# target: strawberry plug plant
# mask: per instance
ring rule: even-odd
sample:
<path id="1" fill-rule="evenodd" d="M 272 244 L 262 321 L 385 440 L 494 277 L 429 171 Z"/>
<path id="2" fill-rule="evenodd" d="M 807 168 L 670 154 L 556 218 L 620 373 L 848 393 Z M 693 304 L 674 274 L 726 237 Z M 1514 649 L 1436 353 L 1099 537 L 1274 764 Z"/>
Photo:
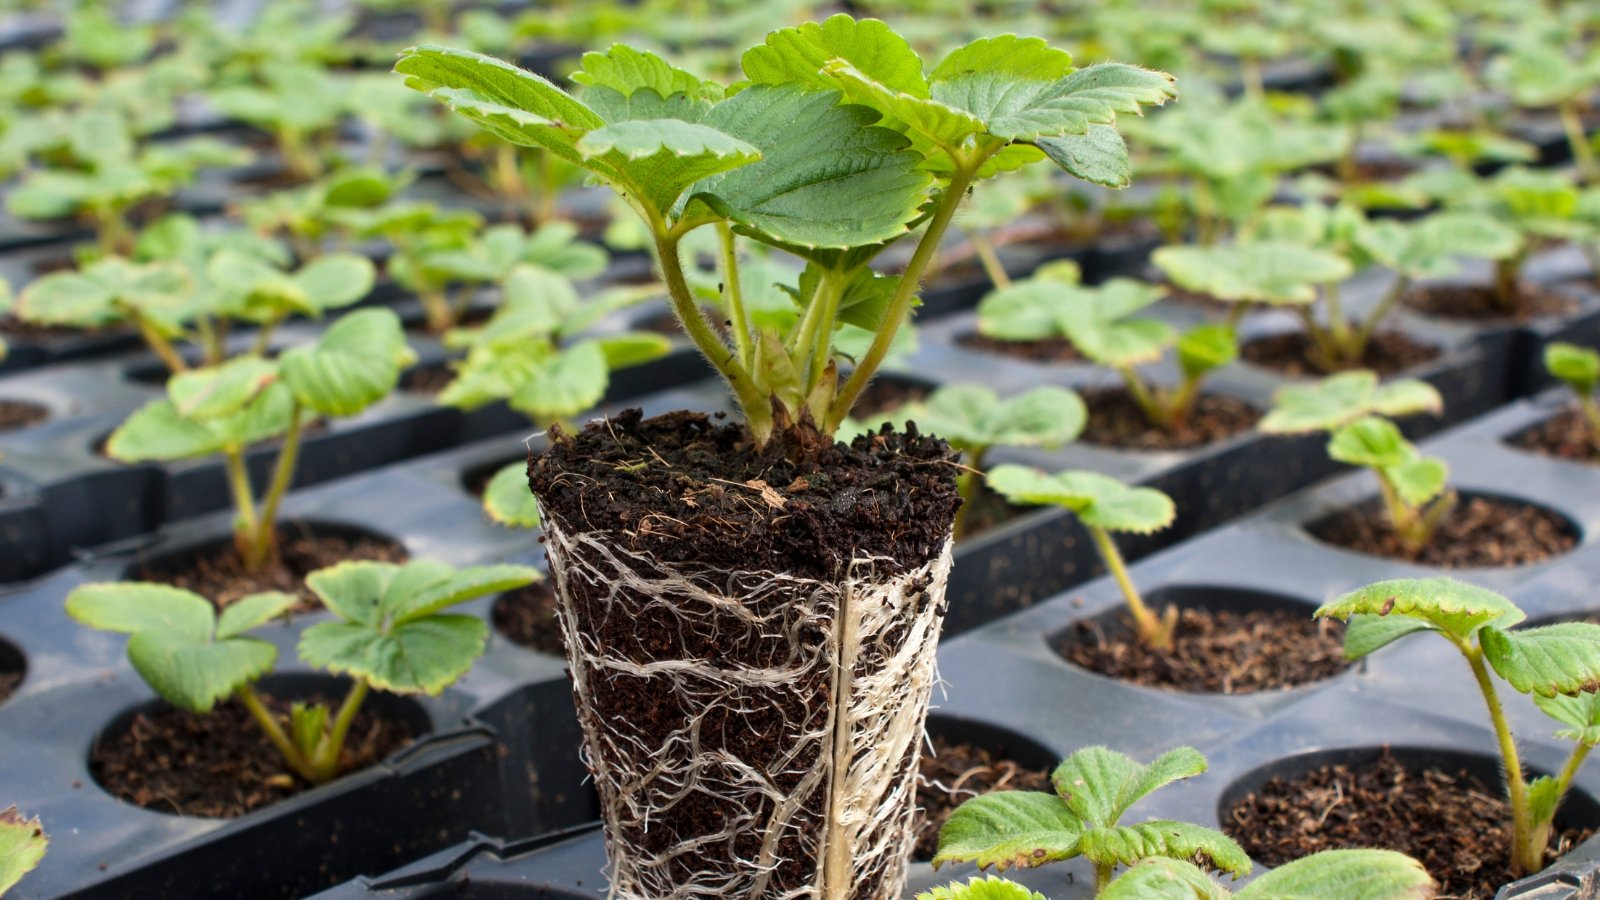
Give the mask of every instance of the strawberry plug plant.
<path id="1" fill-rule="evenodd" d="M 341 79 L 318 66 L 304 63 L 290 63 L 261 67 L 259 83 L 222 86 L 212 91 L 208 98 L 224 115 L 263 129 L 273 135 L 287 172 L 298 181 L 310 181 L 326 173 L 340 122 L 347 111 L 348 87 Z"/>
<path id="2" fill-rule="evenodd" d="M 1181 333 L 1163 321 L 1133 315 L 1164 297 L 1162 289 L 1132 279 L 1116 278 L 1092 288 L 1079 284 L 1075 265 L 1046 265 L 1028 279 L 984 296 L 977 309 L 978 332 L 999 340 L 1035 340 L 1064 336 L 1084 357 L 1117 373 L 1151 426 L 1170 431 L 1183 425 L 1192 410 L 1205 376 L 1237 359 L 1237 341 L 1231 325 L 1209 324 L 1197 326 Z M 1174 350 L 1182 380 L 1170 389 L 1151 382 L 1139 373 L 1138 366 L 1158 362 L 1170 350 Z"/>
<path id="3" fill-rule="evenodd" d="M 1518 106 L 1530 108 L 1556 108 L 1581 179 L 1589 184 L 1600 180 L 1600 170 L 1581 116 L 1583 109 L 1591 105 L 1594 92 L 1600 85 L 1600 52 L 1590 50 L 1583 59 L 1573 61 L 1566 46 L 1552 32 L 1529 29 L 1518 36 L 1509 47 L 1490 61 L 1484 77 L 1490 86 L 1509 94 Z"/>
<path id="4" fill-rule="evenodd" d="M 1131 487 L 1112 477 L 1089 471 L 1064 471 L 1052 475 L 1027 467 L 1007 464 L 994 467 L 987 476 L 988 487 L 1015 504 L 1059 506 L 1072 512 L 1087 529 L 1100 556 L 1121 590 L 1140 643 L 1156 651 L 1172 650 L 1179 609 L 1171 605 L 1158 616 L 1144 602 L 1111 535 L 1115 533 L 1150 534 L 1170 526 L 1177 512 L 1171 499 L 1160 491 L 1145 487 Z"/>
<path id="5" fill-rule="evenodd" d="M 1595 391 L 1600 382 L 1600 352 L 1563 342 L 1556 342 L 1547 347 L 1544 353 L 1544 364 L 1550 375 L 1566 384 L 1572 391 L 1576 398 L 1588 431 L 1589 442 L 1596 452 L 1600 452 L 1600 403 L 1596 400 Z"/>
<path id="6" fill-rule="evenodd" d="M 49 841 L 38 818 L 26 819 L 12 806 L 0 811 L 0 896 L 4 895 L 41 862 L 47 851 Z"/>
<path id="7" fill-rule="evenodd" d="M 1334 850 L 1315 854 L 1274 869 L 1233 893 L 1213 879 L 1211 870 L 1237 878 L 1250 873 L 1254 866 L 1236 842 L 1219 831 L 1175 820 L 1153 820 L 1129 826 L 1119 822 L 1133 805 L 1162 787 L 1203 773 L 1208 768 L 1204 756 L 1188 746 L 1171 750 L 1146 766 L 1110 748 L 1094 746 L 1075 751 L 1051 775 L 1054 792 L 998 791 L 973 797 L 956 809 L 942 826 L 934 865 L 971 861 L 983 869 L 1031 868 L 1083 856 L 1096 866 L 1096 900 L 1142 900 L 1153 897 L 1259 900 L 1292 897 L 1336 897 L 1369 900 L 1420 900 L 1431 895 L 1432 881 L 1419 863 L 1402 854 L 1380 850 Z M 923 896 L 941 900 L 1032 900 L 1038 896 L 1014 884 L 993 877 L 940 889 Z M 1114 877 L 1118 866 L 1128 867 L 1120 877 Z"/>
<path id="8" fill-rule="evenodd" d="M 275 558 L 278 508 L 293 481 L 301 440 L 311 416 L 327 418 L 356 415 L 393 391 L 403 368 L 416 360 L 406 343 L 398 317 L 388 309 L 367 309 L 348 313 L 328 328 L 314 344 L 290 348 L 274 361 L 252 353 L 219 364 L 180 372 L 167 381 L 166 397 L 148 402 L 113 432 L 105 448 L 110 457 L 126 462 L 163 461 L 223 455 L 235 513 L 233 541 L 246 570 L 257 572 Z M 268 486 L 258 501 L 244 461 L 250 445 L 279 435 L 284 438 Z"/>
<path id="9" fill-rule="evenodd" d="M 484 649 L 488 629 L 481 617 L 444 612 L 472 598 L 522 587 L 539 577 L 534 568 L 502 565 L 460 569 L 429 560 L 404 563 L 346 562 L 309 574 L 306 583 L 336 620 L 313 625 L 302 634 L 296 651 L 305 664 L 352 679 L 350 690 L 336 711 L 320 704 L 293 704 L 287 724 L 266 707 L 253 685 L 276 665 L 277 647 L 247 633 L 294 608 L 299 597 L 273 591 L 246 596 L 221 611 L 199 594 L 169 586 L 137 582 L 93 584 L 77 588 L 67 597 L 66 610 L 76 620 L 96 629 L 130 634 L 127 651 L 132 666 L 159 696 L 175 707 L 204 715 L 223 699 L 236 697 L 280 754 L 290 770 L 310 784 L 322 784 L 335 777 L 349 727 L 371 690 L 434 696 L 464 675 Z"/>
<path id="10" fill-rule="evenodd" d="M 1372 469 L 1379 482 L 1385 512 L 1393 529 L 1409 552 L 1418 554 L 1430 544 L 1435 529 L 1456 505 L 1456 493 L 1448 487 L 1448 465 L 1441 459 L 1423 455 L 1387 417 L 1442 411 L 1442 399 L 1432 386 L 1417 380 L 1401 380 L 1379 385 L 1373 372 L 1357 371 L 1331 376 L 1316 384 L 1285 386 L 1275 395 L 1273 408 L 1257 425 L 1262 432 L 1272 434 L 1298 434 L 1324 430 L 1332 434 L 1326 450 L 1335 461 Z"/>
<path id="11" fill-rule="evenodd" d="M 1346 620 L 1345 656 L 1357 661 L 1404 636 L 1423 631 L 1438 633 L 1461 652 L 1483 697 L 1498 745 L 1511 813 L 1511 870 L 1518 877 L 1541 871 L 1555 815 L 1577 771 L 1600 738 L 1600 695 L 1594 690 L 1600 682 L 1600 624 L 1572 622 L 1514 630 L 1526 614 L 1506 598 L 1487 589 L 1446 578 L 1381 581 L 1340 597 L 1316 610 L 1316 617 Z M 1555 735 L 1575 745 L 1558 775 L 1529 778 L 1523 767 L 1490 668 L 1514 691 L 1530 696 L 1541 710 L 1566 727 Z"/>
<path id="12" fill-rule="evenodd" d="M 467 350 L 455 377 L 439 396 L 439 402 L 469 410 L 500 400 L 528 416 L 537 428 L 564 423 L 599 404 L 609 386 L 610 371 L 654 360 L 669 352 L 672 345 L 666 337 L 655 333 L 629 332 L 591 337 L 579 336 L 599 319 L 651 295 L 627 289 L 609 291 L 582 301 L 569 279 L 542 266 L 519 263 L 504 282 L 502 304 L 481 328 L 452 330 L 446 337 L 447 346 Z M 484 509 L 492 520 L 511 527 L 531 528 L 539 525 L 538 509 L 526 485 L 526 464 L 520 460 L 501 468 L 487 483 L 483 498 Z"/>
<path id="13" fill-rule="evenodd" d="M 957 487 L 963 502 L 955 517 L 954 534 L 958 540 L 967 535 L 967 521 L 986 470 L 986 456 L 993 447 L 1040 447 L 1054 450 L 1076 439 L 1086 423 L 1087 411 L 1081 398 L 1069 389 L 1047 385 L 1001 400 L 994 391 L 979 385 L 946 385 L 921 400 L 860 423 L 849 420 L 839 435 L 845 441 L 857 434 L 876 432 L 885 421 L 914 421 L 919 427 L 941 436 L 962 454 L 963 471 L 957 477 Z"/>
<path id="14" fill-rule="evenodd" d="M 396 68 L 409 82 L 514 144 L 543 148 L 583 167 L 624 196 L 648 227 L 663 279 L 683 329 L 731 387 L 757 445 L 803 422 L 831 436 L 884 358 L 914 303 L 917 284 L 969 186 L 1000 172 L 1048 157 L 1080 177 L 1119 162 L 1095 150 L 1122 141 L 1112 126 L 1117 116 L 1173 97 L 1171 77 L 1118 63 L 1074 70 L 1067 54 L 1038 40 L 1007 36 L 978 40 L 951 54 L 928 74 L 910 46 L 881 22 L 843 17 L 776 32 L 743 57 L 748 86 L 734 92 L 626 46 L 586 57 L 576 96 L 497 59 L 433 46 L 408 49 Z M 732 347 L 702 317 L 684 274 L 679 246 L 689 231 L 715 226 L 731 262 L 736 234 L 779 247 L 806 259 L 798 318 L 789 333 L 753 329 L 745 313 L 737 270 L 723 272 Z M 842 384 L 830 345 L 841 322 L 857 322 L 875 335 Z M 875 274 L 867 264 L 919 221 L 924 225 L 916 251 L 899 278 Z"/>

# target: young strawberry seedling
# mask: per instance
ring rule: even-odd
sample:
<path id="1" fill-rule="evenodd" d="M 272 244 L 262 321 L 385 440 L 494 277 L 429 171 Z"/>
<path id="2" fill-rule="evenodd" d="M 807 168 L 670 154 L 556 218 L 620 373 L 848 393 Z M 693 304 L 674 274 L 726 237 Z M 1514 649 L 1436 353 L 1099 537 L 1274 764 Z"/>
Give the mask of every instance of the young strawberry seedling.
<path id="1" fill-rule="evenodd" d="M 258 127 L 272 134 L 288 174 L 297 181 L 309 181 L 321 177 L 328 169 L 339 127 L 348 106 L 347 87 L 340 78 L 317 66 L 303 63 L 288 63 L 260 67 L 259 83 L 225 86 L 211 92 L 208 99 L 226 116 Z"/>
<path id="2" fill-rule="evenodd" d="M 1430 544 L 1436 528 L 1456 505 L 1456 492 L 1448 487 L 1448 465 L 1441 459 L 1422 455 L 1387 417 L 1442 411 L 1442 399 L 1432 386 L 1417 380 L 1399 380 L 1380 385 L 1375 374 L 1363 370 L 1331 376 L 1313 385 L 1289 385 L 1276 392 L 1273 409 L 1257 425 L 1267 434 L 1300 434 L 1323 430 L 1332 434 L 1326 450 L 1334 460 L 1371 469 L 1378 479 L 1385 511 L 1393 529 L 1411 555 L 1417 555 Z"/>
<path id="3" fill-rule="evenodd" d="M 1121 590 L 1140 643 L 1154 650 L 1172 650 L 1179 609 L 1170 605 L 1159 616 L 1148 607 L 1133 582 L 1111 533 L 1150 534 L 1170 526 L 1177 512 L 1171 498 L 1152 488 L 1129 486 L 1112 477 L 1089 471 L 1065 471 L 1051 475 L 1023 466 L 1001 464 L 988 473 L 987 484 L 992 490 L 1016 504 L 1059 506 L 1072 512 L 1088 531 L 1101 558 Z"/>
<path id="4" fill-rule="evenodd" d="M 1544 354 L 1544 364 L 1550 375 L 1565 383 L 1573 391 L 1587 428 L 1589 442 L 1596 452 L 1600 454 L 1600 405 L 1595 396 L 1596 387 L 1600 384 L 1600 352 L 1563 342 L 1556 342 L 1547 347 Z"/>
<path id="5" fill-rule="evenodd" d="M 466 673 L 484 649 L 488 629 L 481 617 L 443 612 L 469 599 L 525 586 L 540 576 L 536 569 L 504 565 L 456 569 L 439 562 L 414 561 L 401 565 L 372 562 L 345 562 L 310 574 L 306 583 L 337 620 L 313 625 L 300 636 L 297 654 L 308 665 L 352 679 L 351 689 L 336 711 L 319 704 L 294 704 L 287 724 L 278 720 L 253 688 L 276 664 L 277 648 L 246 633 L 294 608 L 300 597 L 274 591 L 247 596 L 218 612 L 210 600 L 192 592 L 164 585 L 135 582 L 84 585 L 74 590 L 65 601 L 68 615 L 92 628 L 129 634 L 128 659 L 147 684 L 172 706 L 202 715 L 230 696 L 243 705 L 291 770 L 313 786 L 334 779 L 350 726 L 370 691 L 435 696 Z"/>
<path id="6" fill-rule="evenodd" d="M 1290 307 L 1299 314 L 1307 334 L 1314 339 L 1323 331 L 1313 311 L 1320 294 L 1353 274 L 1352 264 L 1339 254 L 1287 240 L 1260 240 L 1211 246 L 1168 246 L 1157 249 L 1151 258 L 1171 282 L 1181 288 L 1231 303 L 1227 323 L 1233 329 L 1252 304 Z"/>
<path id="7" fill-rule="evenodd" d="M 537 429 L 571 422 L 572 418 L 594 408 L 605 397 L 611 371 L 656 359 L 671 351 L 671 342 L 663 335 L 636 331 L 582 338 L 582 333 L 602 317 L 654 295 L 654 291 L 614 290 L 582 301 L 569 278 L 541 266 L 520 263 L 505 278 L 500 307 L 481 328 L 455 330 L 446 335 L 447 346 L 468 351 L 457 367 L 455 378 L 439 396 L 439 402 L 469 410 L 500 400 L 528 416 Z M 492 520 L 511 527 L 530 528 L 539 526 L 538 510 L 527 487 L 525 462 L 518 461 L 501 468 L 486 484 L 482 504 Z"/>
<path id="8" fill-rule="evenodd" d="M 1491 59 L 1485 72 L 1485 80 L 1490 86 L 1509 94 L 1518 106 L 1528 108 L 1556 108 L 1581 180 L 1587 183 L 1600 182 L 1600 171 L 1582 116 L 1583 110 L 1591 108 L 1594 91 L 1600 87 L 1600 54 L 1590 53 L 1585 59 L 1571 60 L 1566 40 L 1556 32 L 1526 29 L 1498 55 Z"/>
<path id="9" fill-rule="evenodd" d="M 986 471 L 986 455 L 993 447 L 1039 447 L 1054 450 L 1076 439 L 1084 427 L 1088 414 L 1081 398 L 1069 389 L 1045 385 L 1003 400 L 993 391 L 978 385 L 946 385 L 923 399 L 859 423 L 849 420 L 839 433 L 841 441 L 879 430 L 884 423 L 911 421 L 948 441 L 962 456 L 963 471 L 957 477 L 957 486 L 963 503 L 956 516 L 954 534 L 957 540 L 967 536 L 967 521 Z"/>
<path id="10" fill-rule="evenodd" d="M 1315 616 L 1347 621 L 1345 652 L 1347 659 L 1358 660 L 1400 638 L 1423 630 L 1437 633 L 1462 652 L 1484 700 L 1499 749 L 1511 814 L 1511 846 L 1507 848 L 1513 874 L 1520 877 L 1542 870 L 1554 818 L 1580 766 L 1600 738 L 1600 695 L 1594 691 L 1600 680 L 1600 625 L 1577 621 L 1513 630 L 1526 615 L 1507 598 L 1486 589 L 1446 578 L 1381 581 L 1340 597 L 1316 610 Z M 1559 774 L 1528 779 L 1494 682 L 1489 673 L 1490 668 L 1513 690 L 1530 696 L 1541 710 L 1567 727 L 1555 735 L 1575 745 Z"/>
<path id="11" fill-rule="evenodd" d="M 1078 284 L 1076 266 L 1046 265 L 1027 280 L 986 295 L 978 306 L 978 331 L 986 336 L 1002 340 L 1035 340 L 1064 336 L 1083 356 L 1116 372 L 1151 426 L 1170 431 L 1183 425 L 1195 405 L 1204 377 L 1237 359 L 1237 342 L 1231 325 L 1200 325 L 1181 334 L 1162 320 L 1133 316 L 1163 297 L 1162 289 L 1131 279 L 1117 278 L 1092 288 Z M 1181 376 L 1180 384 L 1170 389 L 1151 383 L 1138 373 L 1139 366 L 1159 361 L 1169 349 L 1175 349 Z"/>
<path id="12" fill-rule="evenodd" d="M 1119 822 L 1133 805 L 1166 785 L 1204 773 L 1208 763 L 1198 751 L 1185 746 L 1165 753 L 1147 766 L 1106 747 L 1088 747 L 1071 754 L 1051 775 L 1056 792 L 996 791 L 968 799 L 952 813 L 941 830 L 934 865 L 971 861 L 983 869 L 1031 868 L 1083 856 L 1095 865 L 1095 900 L 1143 900 L 1150 897 L 1236 898 L 1246 900 L 1292 897 L 1361 897 L 1370 900 L 1420 900 L 1431 895 L 1432 881 L 1419 863 L 1402 854 L 1378 850 L 1323 851 L 1272 870 L 1236 892 L 1229 892 L 1210 875 L 1214 870 L 1236 878 L 1249 874 L 1254 866 L 1237 842 L 1215 830 L 1176 820 L 1153 820 L 1130 826 Z M 945 900 L 1031 900 L 1034 895 L 1009 882 L 975 880 L 926 895 Z M 1123 875 L 1115 877 L 1118 866 L 1128 867 Z"/>
<path id="13" fill-rule="evenodd" d="M 278 509 L 294 478 L 302 436 L 310 418 L 353 416 L 387 396 L 397 385 L 401 370 L 416 359 L 406 343 L 398 317 L 388 309 L 367 309 L 349 313 L 329 327 L 314 344 L 289 349 L 274 361 L 252 353 L 223 363 L 180 372 L 168 380 L 165 398 L 151 401 L 118 427 L 107 440 L 106 453 L 124 462 L 179 460 L 222 454 L 235 510 L 234 543 L 246 571 L 259 572 L 276 554 Z M 266 492 L 257 500 L 244 460 L 250 445 L 280 435 L 284 439 Z"/>

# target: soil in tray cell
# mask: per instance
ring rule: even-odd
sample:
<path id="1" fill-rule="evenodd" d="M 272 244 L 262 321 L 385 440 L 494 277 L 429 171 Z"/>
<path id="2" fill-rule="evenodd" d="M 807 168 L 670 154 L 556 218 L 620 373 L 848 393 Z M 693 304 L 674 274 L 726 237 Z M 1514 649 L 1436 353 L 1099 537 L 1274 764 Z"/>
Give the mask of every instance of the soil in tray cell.
<path id="1" fill-rule="evenodd" d="M 1454 767 L 1413 770 L 1388 753 L 1367 765 L 1329 765 L 1292 779 L 1273 778 L 1224 813 L 1222 824 L 1260 866 L 1276 866 L 1325 849 L 1381 847 L 1403 852 L 1421 861 L 1440 887 L 1440 895 L 1465 900 L 1490 900 L 1501 885 L 1514 880 L 1509 870 L 1510 812 L 1501 787 L 1485 783 Z M 1561 829 L 1553 836 L 1546 860 L 1551 861 L 1588 837 L 1591 830 Z"/>
<path id="2" fill-rule="evenodd" d="M 1454 284 L 1423 285 L 1412 289 L 1402 299 L 1406 305 L 1426 315 L 1471 321 L 1522 320 L 1541 317 L 1566 315 L 1576 312 L 1581 305 L 1575 297 L 1534 284 L 1524 283 L 1519 285 L 1516 310 L 1508 315 L 1497 303 L 1493 289 L 1488 285 Z"/>
<path id="3" fill-rule="evenodd" d="M 456 371 L 447 363 L 442 362 L 436 364 L 418 367 L 406 373 L 401 377 L 400 384 L 401 389 L 408 392 L 432 396 L 440 394 L 455 379 Z"/>
<path id="4" fill-rule="evenodd" d="M 1293 331 L 1254 339 L 1241 346 L 1241 358 L 1255 365 L 1281 373 L 1289 377 L 1319 377 L 1328 373 L 1313 360 L 1315 346 L 1305 332 Z M 1437 358 L 1442 353 L 1438 346 L 1420 341 L 1400 331 L 1381 331 L 1370 338 L 1361 362 L 1345 367 L 1368 369 L 1384 377 L 1406 371 Z"/>
<path id="5" fill-rule="evenodd" d="M 952 743 L 935 735 L 931 756 L 925 749 L 920 760 L 917 788 L 915 829 L 917 837 L 912 859 L 919 862 L 932 861 L 937 849 L 939 831 L 951 813 L 965 800 L 997 790 L 1019 790 L 1054 793 L 1048 772 L 1029 769 L 1009 759 L 1005 755 L 968 743 Z"/>
<path id="6" fill-rule="evenodd" d="M 1520 449 L 1562 459 L 1600 465 L 1600 451 L 1591 435 L 1585 417 L 1574 404 L 1550 418 L 1507 439 L 1509 444 Z"/>
<path id="7" fill-rule="evenodd" d="M 971 332 L 956 337 L 956 343 L 960 346 L 978 352 L 1008 357 L 1029 362 L 1049 364 L 1064 364 L 1082 361 L 1083 357 L 1069 341 L 1061 336 L 1035 340 L 1002 340 Z"/>
<path id="8" fill-rule="evenodd" d="M 252 593 L 275 590 L 300 594 L 303 600 L 296 611 L 307 611 L 319 608 L 320 604 L 304 585 L 305 577 L 316 570 L 347 560 L 369 560 L 400 563 L 410 558 L 404 548 L 394 541 L 374 535 L 320 533 L 291 526 L 281 526 L 278 533 L 280 557 L 255 574 L 247 571 L 231 541 L 215 544 L 169 558 L 152 561 L 137 569 L 133 576 L 143 580 L 154 581 L 194 591 L 222 608 Z"/>
<path id="9" fill-rule="evenodd" d="M 126 728 L 102 738 L 91 753 L 91 772 L 100 785 L 119 799 L 153 810 L 190 816 L 232 818 L 299 793 L 311 786 L 292 772 L 240 702 L 229 699 L 204 716 L 166 706 L 136 714 Z M 357 714 L 348 733 L 338 769 L 342 775 L 379 762 L 417 737 L 406 723 L 381 716 L 368 704 Z M 286 723 L 291 701 L 262 694 L 263 703 Z M 314 697 L 315 702 L 337 706 L 343 698 Z"/>
<path id="10" fill-rule="evenodd" d="M 28 427 L 43 421 L 49 417 L 48 409 L 40 405 L 23 401 L 0 398 L 0 432 Z"/>
<path id="11" fill-rule="evenodd" d="M 1570 551 L 1576 544 L 1577 534 L 1571 523 L 1553 511 L 1525 502 L 1489 497 L 1463 497 L 1437 529 L 1431 542 L 1418 554 L 1411 553 L 1397 535 L 1376 500 L 1337 513 L 1307 527 L 1312 536 L 1332 545 L 1376 556 L 1409 561 L 1442 568 L 1505 567 L 1537 563 Z"/>
<path id="12" fill-rule="evenodd" d="M 1201 394 L 1190 414 L 1181 424 L 1165 429 L 1152 425 L 1125 388 L 1115 387 L 1079 391 L 1088 408 L 1089 416 L 1081 441 L 1092 444 L 1133 450 L 1154 451 L 1189 450 L 1223 440 L 1252 429 L 1262 412 L 1239 399 L 1223 395 Z"/>
<path id="13" fill-rule="evenodd" d="M 1082 622 L 1053 642 L 1058 653 L 1070 662 L 1094 672 L 1138 685 L 1197 693 L 1244 694 L 1295 687 L 1333 677 L 1349 667 L 1342 654 L 1343 626 L 1336 622 L 1313 620 L 1306 609 L 1211 610 L 1181 609 L 1172 651 L 1156 651 L 1141 645 L 1132 631 L 1132 624 L 1119 612 L 1116 626 L 1108 629 L 1095 621 Z"/>
<path id="14" fill-rule="evenodd" d="M 497 632 L 518 645 L 559 657 L 565 655 L 565 642 L 556 617 L 557 601 L 553 585 L 549 580 L 543 580 L 503 595 L 492 607 L 491 618 Z"/>

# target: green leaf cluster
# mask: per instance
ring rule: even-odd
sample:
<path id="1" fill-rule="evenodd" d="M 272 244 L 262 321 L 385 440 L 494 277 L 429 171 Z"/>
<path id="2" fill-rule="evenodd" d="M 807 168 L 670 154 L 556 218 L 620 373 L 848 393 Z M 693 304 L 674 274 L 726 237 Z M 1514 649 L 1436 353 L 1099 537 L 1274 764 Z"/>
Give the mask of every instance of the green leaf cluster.
<path id="1" fill-rule="evenodd" d="M 1595 395 L 1596 388 L 1600 383 L 1600 352 L 1565 342 L 1552 342 L 1545 350 L 1543 359 L 1545 367 L 1551 376 L 1565 383 L 1572 391 L 1587 427 L 1589 440 L 1596 453 L 1600 453 L 1600 404 Z"/>

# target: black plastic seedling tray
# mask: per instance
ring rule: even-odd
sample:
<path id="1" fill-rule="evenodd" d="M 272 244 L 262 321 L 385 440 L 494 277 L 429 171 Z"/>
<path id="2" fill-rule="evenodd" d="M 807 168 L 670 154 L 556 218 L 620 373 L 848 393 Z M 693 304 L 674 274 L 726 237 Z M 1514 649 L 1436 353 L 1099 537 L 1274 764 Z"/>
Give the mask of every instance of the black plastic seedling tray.
<path id="1" fill-rule="evenodd" d="M 929 731 L 998 749 L 1025 766 L 1044 768 L 1083 745 L 1104 744 L 1145 760 L 1182 743 L 1197 746 L 1211 761 L 1209 773 L 1163 790 L 1135 809 L 1127 821 L 1170 816 L 1220 828 L 1227 806 L 1274 774 L 1297 773 L 1328 762 L 1370 759 L 1386 745 L 1406 763 L 1463 766 L 1492 785 L 1496 776 L 1495 743 L 1466 668 L 1452 647 L 1427 635 L 1412 636 L 1331 678 L 1291 689 L 1236 696 L 1188 694 L 1131 685 L 1080 669 L 1058 656 L 1051 642 L 1083 620 L 1115 618 L 1123 603 L 1115 583 L 1101 579 L 948 641 L 940 648 L 941 689 L 936 690 Z M 1260 512 L 1149 557 L 1131 568 L 1150 602 L 1221 608 L 1284 606 L 1306 613 L 1335 594 L 1384 578 L 1433 575 L 1440 571 L 1323 546 L 1305 531 L 1304 524 L 1373 494 L 1367 473 L 1352 473 L 1268 506 Z M 1424 448 L 1449 460 L 1460 489 L 1523 498 L 1562 512 L 1584 535 L 1574 552 L 1542 563 L 1513 569 L 1455 571 L 1450 574 L 1502 591 L 1528 611 L 1531 619 L 1600 612 L 1590 585 L 1600 576 L 1600 547 L 1591 536 L 1600 526 L 1600 468 L 1531 456 L 1505 445 L 1505 439 L 1555 412 L 1558 397 L 1519 404 L 1436 438 Z M 370 875 L 320 896 L 324 898 L 592 897 L 605 896 L 603 840 L 592 832 L 551 844 L 525 845 L 481 838 L 389 875 Z M 1504 890 L 1502 898 L 1569 900 L 1588 896 L 1600 870 L 1600 839 L 1573 850 L 1553 869 Z M 1524 698 L 1502 692 L 1528 768 L 1548 773 L 1561 765 L 1566 749 L 1549 737 L 1555 727 Z M 1079 862 L 1013 875 L 1054 900 L 1089 897 L 1094 875 Z M 1589 827 L 1600 823 L 1600 769 L 1581 771 L 1562 821 Z M 913 891 L 971 875 L 971 867 L 952 867 L 938 873 L 921 864 L 913 866 Z"/>

